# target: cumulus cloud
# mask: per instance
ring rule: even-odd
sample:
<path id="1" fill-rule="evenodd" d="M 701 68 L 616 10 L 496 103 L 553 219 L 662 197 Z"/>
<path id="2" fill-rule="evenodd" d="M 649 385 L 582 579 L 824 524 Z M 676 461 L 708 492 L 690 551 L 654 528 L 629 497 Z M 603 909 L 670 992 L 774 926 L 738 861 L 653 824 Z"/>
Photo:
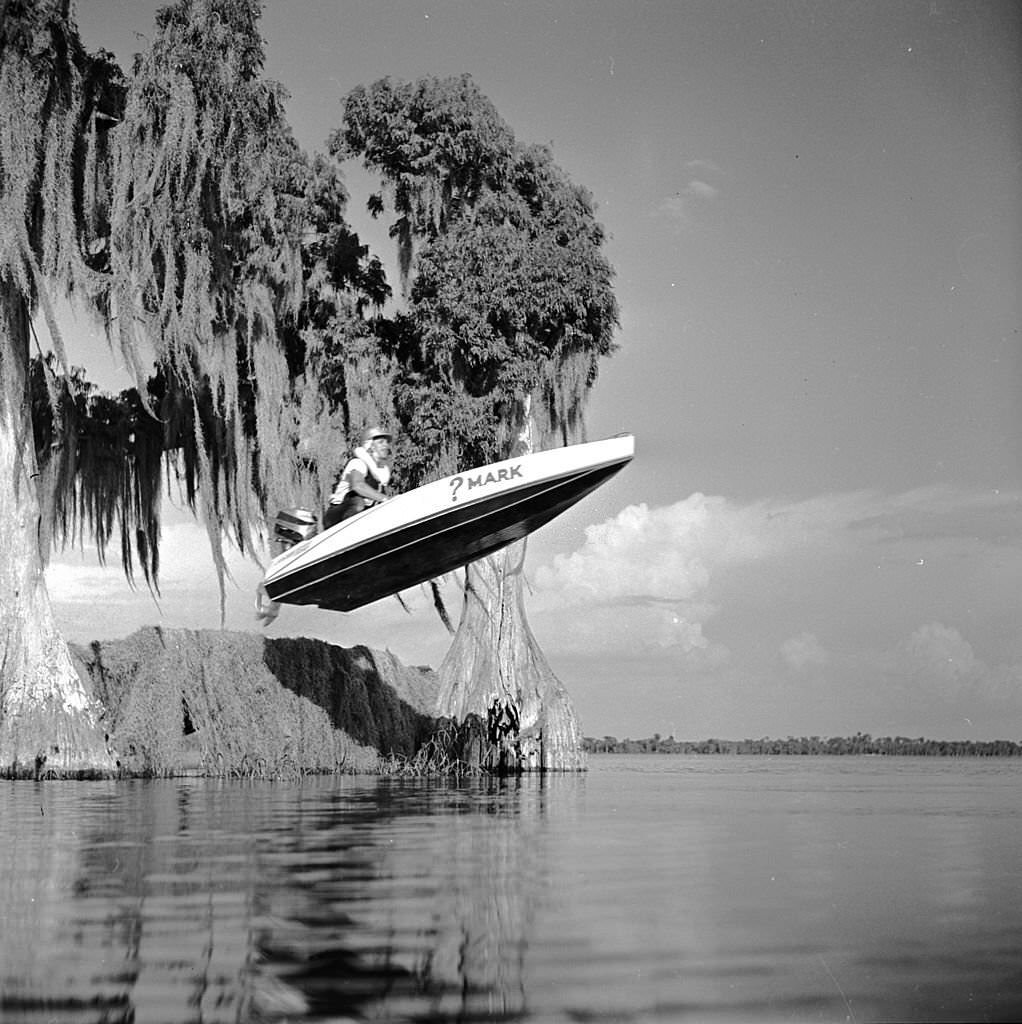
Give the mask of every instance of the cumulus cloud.
<path id="1" fill-rule="evenodd" d="M 625 598 L 675 603 L 690 600 L 707 588 L 713 565 L 754 560 L 767 554 L 774 541 L 763 508 L 738 508 L 720 497 L 708 497 L 699 493 L 667 507 L 651 508 L 644 504 L 630 506 L 608 521 L 586 528 L 584 544 L 572 554 L 556 556 L 550 566 L 541 567 L 535 576 L 538 589 L 555 590 L 566 600 L 575 603 Z"/>
<path id="2" fill-rule="evenodd" d="M 921 694 L 936 695 L 945 701 L 968 706 L 991 706 L 1016 715 L 1022 710 L 1022 663 L 1015 661 L 988 661 L 977 654 L 972 644 L 958 629 L 933 620 L 915 629 L 903 644 L 903 653 L 908 661 L 907 679 L 917 685 Z"/>
<path id="3" fill-rule="evenodd" d="M 708 640 L 703 634 L 703 626 L 701 622 L 688 620 L 685 615 L 684 610 L 677 611 L 671 611 L 666 613 L 663 619 L 663 627 L 659 641 L 661 646 L 666 647 L 676 646 L 685 651 L 708 648 Z"/>
<path id="4" fill-rule="evenodd" d="M 990 581 L 1007 579 L 1022 568 L 1022 549 L 1007 551 L 997 531 L 986 542 L 971 528 L 970 511 L 985 521 L 999 522 L 1003 513 L 986 498 L 946 491 L 914 491 L 893 495 L 858 492 L 821 495 L 807 500 L 739 502 L 698 493 L 667 506 L 633 505 L 585 531 L 583 544 L 533 570 L 530 609 L 550 622 L 554 646 L 580 655 L 611 656 L 616 650 L 643 651 L 691 669 L 726 666 L 732 678 L 765 679 L 772 667 L 797 675 L 826 667 L 828 686 L 861 688 L 875 678 L 889 681 L 876 689 L 879 700 L 895 679 L 911 680 L 912 687 L 933 689 L 935 679 L 957 688 L 982 685 L 982 693 L 1011 693 L 1011 666 L 1019 662 L 1010 634 L 990 629 L 982 656 L 937 612 L 956 608 L 989 624 L 998 616 L 1007 620 L 1018 601 Z M 810 620 L 834 639 L 826 644 L 802 625 Z M 939 508 L 942 526 L 937 536 L 925 534 Z M 969 566 L 968 590 L 963 588 L 963 566 Z"/>
<path id="5" fill-rule="evenodd" d="M 698 657 L 704 663 L 720 665 L 731 659 L 728 646 L 707 633 L 726 593 L 733 572 L 761 568 L 797 550 L 802 556 L 830 532 L 818 525 L 832 517 L 825 504 L 775 505 L 760 503 L 742 506 L 722 498 L 697 493 L 667 507 L 629 506 L 607 521 L 586 528 L 584 543 L 572 553 L 559 555 L 534 573 L 534 599 L 541 614 L 572 619 L 570 630 L 565 629 L 563 642 L 576 650 L 603 650 L 622 645 Z"/>
<path id="6" fill-rule="evenodd" d="M 584 543 L 574 552 L 556 557 L 535 574 L 538 589 L 557 592 L 559 599 L 579 604 L 622 599 L 675 603 L 690 601 L 705 593 L 716 575 L 738 567 L 758 565 L 789 556 L 811 557 L 822 547 L 833 552 L 849 541 L 844 535 L 848 522 L 861 514 L 862 495 L 827 496 L 802 502 L 758 502 L 742 505 L 721 497 L 698 493 L 668 506 L 650 508 L 645 503 L 627 507 L 610 520 L 586 528 Z"/>
<path id="7" fill-rule="evenodd" d="M 921 670 L 939 680 L 954 682 L 966 679 L 984 670 L 985 666 L 977 658 L 971 645 L 955 628 L 946 626 L 938 622 L 931 622 L 920 627 L 912 633 L 907 642 L 907 650 L 913 661 Z"/>
<path id="8" fill-rule="evenodd" d="M 790 668 L 797 672 L 802 672 L 815 667 L 821 667 L 830 661 L 828 653 L 814 634 L 807 631 L 785 640 L 780 649 L 782 659 Z"/>
<path id="9" fill-rule="evenodd" d="M 536 572 L 535 581 L 540 591 L 556 592 L 558 599 L 577 604 L 595 601 L 638 600 L 673 603 L 702 599 L 715 579 L 737 568 L 804 565 L 804 571 L 828 577 L 834 587 L 846 587 L 849 573 L 868 574 L 880 566 L 906 565 L 912 568 L 911 586 L 918 590 L 920 567 L 931 573 L 952 569 L 961 555 L 982 556 L 976 549 L 982 542 L 968 514 L 999 521 L 1008 505 L 1017 507 L 1017 498 L 1003 495 L 998 504 L 948 492 L 916 491 L 890 497 L 863 492 L 824 495 L 798 502 L 762 501 L 745 504 L 699 493 L 667 506 L 630 505 L 605 522 L 587 527 L 583 544 L 572 553 L 559 555 Z M 1003 539 L 991 540 L 986 555 L 1008 572 Z M 934 508 L 940 508 L 943 521 L 940 535 L 924 537 L 929 547 L 921 547 L 924 527 L 934 519 Z M 1022 548 L 1016 542 L 1015 563 L 1022 563 Z M 931 575 L 920 593 L 937 584 Z M 876 586 L 875 576 L 867 576 L 865 582 Z M 958 532 L 951 533 L 950 523 L 958 523 Z"/>

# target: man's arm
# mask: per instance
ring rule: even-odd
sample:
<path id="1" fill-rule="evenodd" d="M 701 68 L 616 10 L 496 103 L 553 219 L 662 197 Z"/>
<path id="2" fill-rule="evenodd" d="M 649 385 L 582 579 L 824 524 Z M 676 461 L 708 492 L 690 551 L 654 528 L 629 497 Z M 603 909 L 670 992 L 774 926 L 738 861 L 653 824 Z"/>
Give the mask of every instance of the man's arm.
<path id="1" fill-rule="evenodd" d="M 350 490 L 362 497 L 374 502 L 382 502 L 386 500 L 386 495 L 381 491 L 375 489 L 366 482 L 365 474 L 356 469 L 352 469 L 349 474 L 349 486 Z"/>

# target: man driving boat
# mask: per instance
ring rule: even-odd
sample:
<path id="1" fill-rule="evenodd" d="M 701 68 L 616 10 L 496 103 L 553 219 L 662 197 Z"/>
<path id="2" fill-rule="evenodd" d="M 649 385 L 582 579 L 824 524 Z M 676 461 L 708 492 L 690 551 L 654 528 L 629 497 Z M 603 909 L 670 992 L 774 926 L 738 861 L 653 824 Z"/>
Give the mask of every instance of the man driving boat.
<path id="1" fill-rule="evenodd" d="M 391 433 L 375 425 L 364 431 L 362 445 L 356 448 L 353 456 L 346 465 L 323 516 L 323 528 L 327 529 L 367 508 L 386 500 L 384 489 L 390 482 L 391 472 Z"/>

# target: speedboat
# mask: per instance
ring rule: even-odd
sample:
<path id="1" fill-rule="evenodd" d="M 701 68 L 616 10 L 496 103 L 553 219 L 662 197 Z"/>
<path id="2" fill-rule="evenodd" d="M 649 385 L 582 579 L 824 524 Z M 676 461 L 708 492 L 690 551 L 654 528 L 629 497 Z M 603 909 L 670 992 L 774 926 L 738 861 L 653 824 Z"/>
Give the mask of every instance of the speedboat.
<path id="1" fill-rule="evenodd" d="M 634 457 L 634 436 L 623 434 L 611 438 L 532 453 L 452 475 L 400 494 L 290 546 L 271 562 L 259 589 L 275 604 L 315 605 L 328 610 L 350 611 L 461 567 L 532 533 L 596 489 L 622 469 Z M 291 540 L 315 529 L 315 518 L 301 510 L 289 510 L 278 517 L 278 535 Z"/>

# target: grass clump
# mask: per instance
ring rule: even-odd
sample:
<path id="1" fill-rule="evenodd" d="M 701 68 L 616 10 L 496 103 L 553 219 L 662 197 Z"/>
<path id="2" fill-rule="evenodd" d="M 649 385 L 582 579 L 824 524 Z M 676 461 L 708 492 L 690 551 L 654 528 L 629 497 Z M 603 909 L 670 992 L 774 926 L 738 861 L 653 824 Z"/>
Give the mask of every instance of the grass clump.
<path id="1" fill-rule="evenodd" d="M 445 776 L 457 778 L 482 774 L 480 765 L 471 765 L 460 756 L 463 744 L 461 732 L 451 720 L 443 720 L 432 734 L 411 756 L 393 751 L 381 758 L 377 771 L 383 775 L 405 777 Z"/>

